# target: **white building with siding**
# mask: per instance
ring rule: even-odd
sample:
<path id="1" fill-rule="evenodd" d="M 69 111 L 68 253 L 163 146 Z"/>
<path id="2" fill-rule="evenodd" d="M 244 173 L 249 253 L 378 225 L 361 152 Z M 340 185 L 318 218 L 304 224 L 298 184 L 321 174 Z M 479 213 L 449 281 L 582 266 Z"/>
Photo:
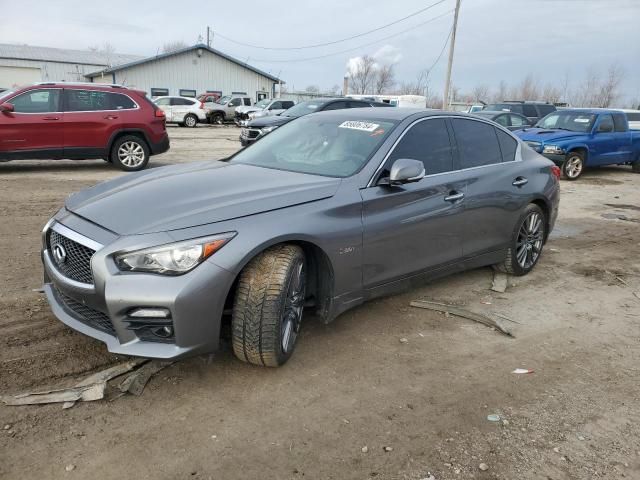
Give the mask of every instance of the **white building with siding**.
<path id="1" fill-rule="evenodd" d="M 86 76 L 95 82 L 117 83 L 147 92 L 150 96 L 173 95 L 193 96 L 205 92 L 219 92 L 223 95 L 231 94 L 235 92 L 246 94 L 255 100 L 262 97 L 275 97 L 276 85 L 282 81 L 276 77 L 203 44 L 198 45 L 90 73 Z"/>
<path id="2" fill-rule="evenodd" d="M 140 56 L 77 50 L 72 50 L 25 45 L 0 44 L 0 90 L 8 89 L 36 82 L 59 81 L 87 81 L 86 75 L 97 70 L 107 68 L 114 65 L 131 62 L 142 59 Z"/>

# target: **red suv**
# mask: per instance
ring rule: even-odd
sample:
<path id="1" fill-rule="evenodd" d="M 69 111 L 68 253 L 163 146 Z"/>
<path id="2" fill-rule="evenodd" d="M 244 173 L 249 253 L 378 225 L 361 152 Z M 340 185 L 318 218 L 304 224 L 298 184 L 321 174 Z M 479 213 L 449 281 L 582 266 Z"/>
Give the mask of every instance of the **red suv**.
<path id="1" fill-rule="evenodd" d="M 169 139 L 166 131 L 164 112 L 149 100 L 143 92 L 116 85 L 60 83 L 43 83 L 0 93 L 0 160 L 25 159 L 88 159 L 101 158 L 116 165 L 124 171 L 136 171 L 145 168 L 151 155 L 162 153 L 169 149 Z"/>

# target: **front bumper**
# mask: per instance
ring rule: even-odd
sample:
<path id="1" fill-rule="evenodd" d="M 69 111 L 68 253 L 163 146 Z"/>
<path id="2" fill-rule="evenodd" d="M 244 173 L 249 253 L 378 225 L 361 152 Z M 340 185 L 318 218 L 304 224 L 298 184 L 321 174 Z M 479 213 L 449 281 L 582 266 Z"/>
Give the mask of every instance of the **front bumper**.
<path id="1" fill-rule="evenodd" d="M 231 273 L 215 264 L 209 259 L 187 274 L 173 277 L 152 274 L 119 272 L 112 258 L 113 252 L 122 250 L 123 245 L 130 241 L 127 237 L 122 237 L 95 252 L 90 260 L 94 284 L 82 284 L 64 276 L 58 269 L 48 248 L 43 248 L 42 255 L 44 270 L 44 288 L 48 301 L 55 316 L 71 328 L 104 342 L 110 352 L 151 358 L 174 359 L 194 354 L 215 351 L 219 345 L 220 327 L 225 301 L 234 279 Z M 154 323 L 153 319 L 133 319 L 129 315 L 135 308 L 166 308 L 170 313 L 170 322 L 174 335 L 170 338 L 154 338 L 150 329 L 145 328 L 144 322 Z"/>
<path id="2" fill-rule="evenodd" d="M 548 159 L 554 162 L 556 165 L 561 166 L 564 162 L 566 158 L 565 155 L 557 154 L 552 154 L 542 153 L 543 156 Z"/>

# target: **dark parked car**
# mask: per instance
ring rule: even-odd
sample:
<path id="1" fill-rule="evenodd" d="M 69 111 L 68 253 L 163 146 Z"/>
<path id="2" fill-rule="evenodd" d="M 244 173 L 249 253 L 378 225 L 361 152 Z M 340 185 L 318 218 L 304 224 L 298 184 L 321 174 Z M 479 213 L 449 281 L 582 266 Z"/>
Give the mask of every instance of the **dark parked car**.
<path id="1" fill-rule="evenodd" d="M 321 98 L 299 103 L 276 116 L 259 118 L 251 121 L 241 130 L 240 139 L 242 146 L 247 146 L 279 127 L 296 118 L 315 112 L 355 108 L 378 107 L 391 107 L 391 105 L 381 102 L 343 98 Z"/>
<path id="2" fill-rule="evenodd" d="M 526 117 L 531 125 L 535 124 L 540 119 L 550 113 L 556 111 L 556 107 L 552 104 L 544 102 L 528 101 L 505 101 L 498 103 L 488 104 L 484 106 L 483 110 L 494 111 L 508 111 L 518 113 Z"/>
<path id="3" fill-rule="evenodd" d="M 534 269 L 558 213 L 560 168 L 520 143 L 510 132 L 493 123 L 469 115 L 390 108 L 364 108 L 324 112 L 297 119 L 223 162 L 191 163 L 155 169 L 110 180 L 68 197 L 65 206 L 45 226 L 43 235 L 44 289 L 55 316 L 72 328 L 103 341 L 111 352 L 150 357 L 171 358 L 218 349 L 223 314 L 229 311 L 234 352 L 239 359 L 258 365 L 279 366 L 291 356 L 301 327 L 303 309 L 311 311 L 324 322 L 369 299 L 400 290 L 416 282 L 487 265 L 521 276 Z"/>
<path id="4" fill-rule="evenodd" d="M 506 128 L 511 131 L 518 130 L 530 126 L 528 119 L 522 115 L 514 112 L 494 111 L 482 110 L 474 113 L 474 115 L 493 121 Z"/>
<path id="5" fill-rule="evenodd" d="M 147 98 L 144 92 L 130 89 L 117 85 L 104 85 L 88 83 L 66 83 L 43 83 L 0 94 L 0 160 L 25 159 L 90 159 L 101 158 L 126 171 L 135 171 L 145 168 L 151 155 L 163 153 L 169 149 L 169 140 L 165 126 L 165 113 Z"/>

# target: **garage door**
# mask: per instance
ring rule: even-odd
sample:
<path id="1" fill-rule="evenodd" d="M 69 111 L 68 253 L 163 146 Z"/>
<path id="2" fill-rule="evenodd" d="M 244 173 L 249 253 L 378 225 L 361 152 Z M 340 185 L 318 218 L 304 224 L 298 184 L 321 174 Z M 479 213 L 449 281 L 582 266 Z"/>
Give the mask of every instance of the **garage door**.
<path id="1" fill-rule="evenodd" d="M 42 77 L 40 68 L 24 67 L 0 66 L 0 89 L 6 89 L 42 81 Z"/>

